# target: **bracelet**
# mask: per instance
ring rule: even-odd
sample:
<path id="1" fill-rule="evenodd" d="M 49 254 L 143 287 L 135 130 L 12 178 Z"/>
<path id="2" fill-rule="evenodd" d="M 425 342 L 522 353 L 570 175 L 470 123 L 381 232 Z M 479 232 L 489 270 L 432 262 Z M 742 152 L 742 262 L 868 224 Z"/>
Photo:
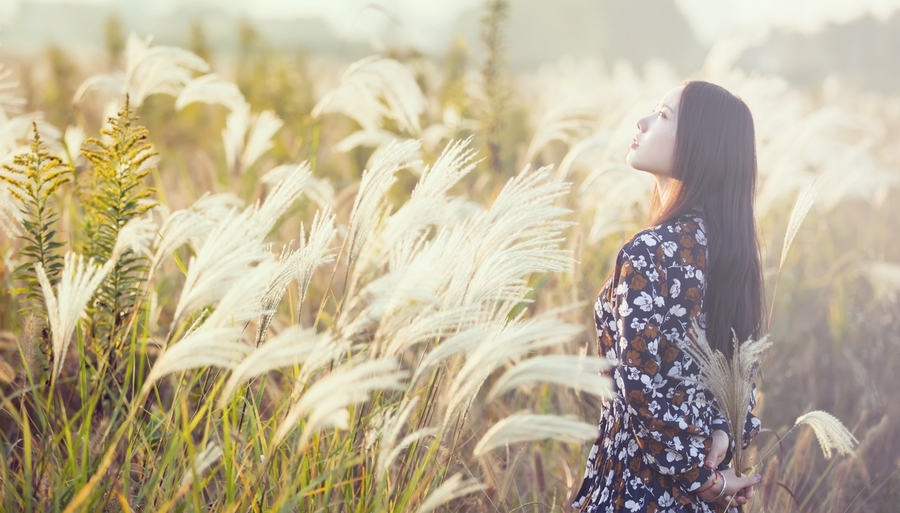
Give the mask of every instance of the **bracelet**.
<path id="1" fill-rule="evenodd" d="M 723 486 L 721 490 L 715 499 L 714 499 L 710 502 L 715 502 L 719 500 L 724 494 L 727 486 L 727 480 L 724 474 L 722 474 L 723 484 Z"/>
<path id="2" fill-rule="evenodd" d="M 714 469 L 714 477 L 710 484 L 696 491 L 695 494 L 699 495 L 699 494 L 704 492 L 712 488 L 713 488 L 714 485 L 718 483 L 718 479 L 719 475 L 718 471 Z"/>

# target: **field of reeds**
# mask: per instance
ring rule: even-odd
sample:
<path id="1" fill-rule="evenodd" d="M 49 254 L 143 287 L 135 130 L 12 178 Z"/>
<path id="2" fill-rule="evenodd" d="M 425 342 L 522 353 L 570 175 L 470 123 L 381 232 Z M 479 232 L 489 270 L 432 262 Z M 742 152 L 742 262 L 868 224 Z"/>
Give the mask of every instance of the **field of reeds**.
<path id="1" fill-rule="evenodd" d="M 645 222 L 652 180 L 623 164 L 635 123 L 666 91 L 688 77 L 717 82 L 745 99 L 755 116 L 760 174 L 757 208 L 764 254 L 772 347 L 762 362 L 757 411 L 765 428 L 744 456 L 765 478 L 747 511 L 889 512 L 900 498 L 900 332 L 900 145 L 900 95 L 847 89 L 834 82 L 803 90 L 776 76 L 740 70 L 728 40 L 714 47 L 701 70 L 683 77 L 662 61 L 642 66 L 561 59 L 530 73 L 511 73 L 505 63 L 500 10 L 483 21 L 484 59 L 458 47 L 441 60 L 390 52 L 351 63 L 273 51 L 245 26 L 238 55 L 216 57 L 200 40 L 191 50 L 157 45 L 144 34 L 110 45 L 108 56 L 87 60 L 53 47 L 34 60 L 0 52 L 0 447 L 0 509 L 7 511 L 561 511 L 579 485 L 607 384 L 601 376 L 590 306 L 620 247 Z M 823 456 L 812 429 L 790 426 L 808 410 L 828 410 L 860 440 L 852 456 Z"/>

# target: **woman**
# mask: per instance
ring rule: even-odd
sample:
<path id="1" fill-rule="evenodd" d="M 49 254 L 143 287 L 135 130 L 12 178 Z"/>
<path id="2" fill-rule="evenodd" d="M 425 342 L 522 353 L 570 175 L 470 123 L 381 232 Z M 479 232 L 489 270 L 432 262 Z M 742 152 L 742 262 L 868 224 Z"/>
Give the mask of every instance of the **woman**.
<path id="1" fill-rule="evenodd" d="M 699 367 L 681 349 L 694 319 L 704 329 L 711 345 L 731 356 L 733 331 L 740 341 L 757 337 L 762 324 L 763 290 L 753 211 L 753 197 L 757 173 L 753 121 L 746 104 L 719 86 L 695 80 L 670 91 L 651 115 L 637 121 L 638 130 L 626 160 L 630 167 L 653 174 L 658 182 L 651 207 L 651 227 L 636 234 L 619 252 L 614 271 L 597 298 L 595 309 L 600 354 L 610 360 L 616 395 L 604 402 L 598 438 L 589 455 L 585 479 L 573 503 L 572 510 L 599 513 L 624 511 L 677 512 L 713 512 L 716 506 L 746 504 L 761 476 L 739 476 L 729 466 L 731 445 L 725 420 L 715 409 L 715 399 L 698 383 Z M 742 442 L 745 446 L 759 430 L 759 420 L 748 412 Z"/>

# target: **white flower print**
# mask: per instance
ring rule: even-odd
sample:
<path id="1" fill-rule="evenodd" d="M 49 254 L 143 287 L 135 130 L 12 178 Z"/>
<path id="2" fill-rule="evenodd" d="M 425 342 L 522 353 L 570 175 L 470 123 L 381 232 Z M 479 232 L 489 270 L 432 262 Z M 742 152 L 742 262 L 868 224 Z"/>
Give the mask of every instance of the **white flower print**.
<path id="1" fill-rule="evenodd" d="M 640 236 L 640 241 L 648 247 L 654 247 L 657 245 L 657 241 L 655 237 L 649 233 L 646 233 Z"/>
<path id="2" fill-rule="evenodd" d="M 646 325 L 646 322 L 642 322 L 640 318 L 636 317 L 634 317 L 631 322 L 630 327 L 633 330 L 638 331 L 643 330 Z"/>
<path id="3" fill-rule="evenodd" d="M 667 450 L 666 453 L 666 458 L 667 462 L 671 463 L 674 462 L 679 461 L 683 459 L 681 455 L 675 451 Z"/>
<path id="4" fill-rule="evenodd" d="M 677 243 L 670 241 L 666 241 L 661 244 L 661 246 L 666 256 L 670 258 L 674 256 L 676 251 L 678 247 Z"/>
<path id="5" fill-rule="evenodd" d="M 661 507 L 669 507 L 674 506 L 675 502 L 673 497 L 668 492 L 664 492 L 658 499 L 658 505 Z"/>
<path id="6" fill-rule="evenodd" d="M 704 229 L 698 228 L 694 235 L 697 242 L 700 244 L 705 246 L 707 243 L 707 241 Z"/>
<path id="7" fill-rule="evenodd" d="M 681 317 L 685 315 L 687 311 L 683 306 L 679 304 L 674 304 L 669 310 L 669 314 L 677 317 Z"/>
<path id="8" fill-rule="evenodd" d="M 671 287 L 669 289 L 669 294 L 670 298 L 676 298 L 680 294 L 681 288 L 681 282 L 678 278 L 673 278 Z"/>
<path id="9" fill-rule="evenodd" d="M 647 293 L 642 291 L 640 296 L 634 299 L 634 305 L 638 307 L 643 311 L 648 312 L 653 310 L 653 298 Z"/>
<path id="10" fill-rule="evenodd" d="M 648 264 L 646 260 L 643 255 L 639 255 L 636 259 L 632 259 L 632 263 L 633 267 L 637 270 L 640 270 L 646 267 L 647 267 Z"/>

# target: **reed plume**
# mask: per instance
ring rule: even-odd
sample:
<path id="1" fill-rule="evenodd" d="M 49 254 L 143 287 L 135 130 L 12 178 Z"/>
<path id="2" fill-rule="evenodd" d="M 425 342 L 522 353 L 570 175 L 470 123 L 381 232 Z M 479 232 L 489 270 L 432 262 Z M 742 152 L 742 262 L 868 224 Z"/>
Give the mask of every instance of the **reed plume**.
<path id="1" fill-rule="evenodd" d="M 417 408 L 421 399 L 418 396 L 411 399 L 402 401 L 397 404 L 396 411 L 386 417 L 381 426 L 377 426 L 382 434 L 379 441 L 380 449 L 376 466 L 377 473 L 381 479 L 387 476 L 391 467 L 399 455 L 413 443 L 423 438 L 433 436 L 437 431 L 432 428 L 422 428 L 408 434 L 398 441 L 405 425 Z"/>
<path id="2" fill-rule="evenodd" d="M 810 426 L 813 430 L 826 459 L 830 459 L 834 451 L 842 455 L 852 455 L 854 446 L 858 444 L 857 440 L 837 418 L 825 411 L 816 410 L 807 413 L 797 418 L 794 426 L 805 425 Z"/>
<path id="3" fill-rule="evenodd" d="M 176 343 L 168 346 L 156 360 L 146 378 L 141 395 L 148 393 L 156 381 L 168 374 L 180 371 L 203 367 L 215 367 L 227 369 L 234 369 L 243 358 L 252 351 L 253 347 L 248 344 L 239 341 L 240 329 L 235 326 L 213 328 L 202 327 L 190 333 Z"/>
<path id="4" fill-rule="evenodd" d="M 385 214 L 387 209 L 382 203 L 382 199 L 396 180 L 396 173 L 410 165 L 412 161 L 418 157 L 419 143 L 415 141 L 405 141 L 391 144 L 375 158 L 369 167 L 363 174 L 355 201 L 351 212 L 348 233 L 348 257 L 351 262 L 356 258 L 364 242 L 373 232 L 375 228 Z"/>
<path id="5" fill-rule="evenodd" d="M 723 352 L 712 348 L 706 338 L 705 331 L 694 321 L 687 341 L 682 342 L 682 349 L 698 364 L 700 371 L 700 385 L 707 389 L 715 399 L 713 405 L 726 421 L 730 438 L 733 442 L 733 466 L 739 474 L 743 468 L 743 444 L 745 419 L 750 406 L 754 390 L 753 380 L 764 353 L 773 344 L 767 336 L 756 340 L 750 339 L 741 343 L 733 336 L 734 351 L 730 360 Z"/>
<path id="6" fill-rule="evenodd" d="M 499 366 L 536 350 L 561 344 L 572 338 L 581 331 L 581 327 L 562 323 L 549 315 L 525 320 L 512 321 L 507 324 L 498 323 L 472 352 L 468 354 L 465 363 L 452 380 L 447 390 L 447 404 L 444 416 L 443 423 L 444 429 L 468 410 L 484 382 Z"/>
<path id="7" fill-rule="evenodd" d="M 209 71 L 209 65 L 194 54 L 181 48 L 165 46 L 150 46 L 152 35 L 142 40 L 132 32 L 127 39 L 124 53 L 126 64 L 125 70 L 112 75 L 106 74 L 95 75 L 85 80 L 76 91 L 73 102 L 78 104 L 87 92 L 96 89 L 105 90 L 112 93 L 120 100 L 129 95 L 132 106 L 139 107 L 147 97 L 153 94 L 162 94 L 177 95 L 185 85 L 191 82 L 194 73 Z"/>
<path id="8" fill-rule="evenodd" d="M 0 183 L 0 229 L 10 238 L 16 237 L 22 234 L 20 227 L 22 222 L 22 216 L 18 207 L 14 202 L 12 195 L 8 192 L 5 183 Z"/>
<path id="9" fill-rule="evenodd" d="M 553 439 L 571 443 L 582 443 L 587 440 L 593 440 L 597 435 L 597 426 L 571 418 L 555 415 L 541 415 L 528 412 L 519 412 L 495 423 L 481 438 L 473 451 L 474 456 L 483 456 L 492 449 L 514 443 L 547 439 Z"/>
<path id="10" fill-rule="evenodd" d="M 222 134 L 226 163 L 233 174 L 245 173 L 263 154 L 273 147 L 272 137 L 283 125 L 283 121 L 271 111 L 264 111 L 258 114 L 251 114 L 250 105 L 245 102 L 232 110 L 228 116 Z"/>
<path id="11" fill-rule="evenodd" d="M 274 256 L 262 245 L 262 241 L 285 211 L 297 200 L 303 189 L 303 184 L 308 173 L 301 168 L 274 186 L 268 198 L 260 205 L 252 205 L 239 214 L 233 210 L 217 222 L 189 264 L 187 276 L 173 319 L 173 327 L 189 313 L 223 299 L 228 291 L 232 290 L 233 306 L 243 312 L 239 317 L 262 314 L 259 303 L 263 300 L 266 288 L 277 278 L 277 263 Z M 251 274 L 263 281 L 254 283 L 246 282 L 248 286 L 262 286 L 258 293 L 247 291 L 243 294 L 237 289 L 232 289 L 233 283 L 240 280 L 258 266 Z M 236 314 L 235 310 L 221 309 L 221 313 L 213 313 L 218 322 Z M 190 233 L 190 227 L 185 224 L 177 223 L 184 228 L 176 240 L 184 240 Z M 194 215 L 187 213 L 185 219 L 188 224 Z M 157 258 L 162 254 L 157 249 Z M 274 267 L 266 262 L 275 262 Z M 252 300 L 258 303 L 251 307 Z M 172 229 L 170 224 L 163 227 Z"/>
<path id="12" fill-rule="evenodd" d="M 245 99 L 235 83 L 223 79 L 215 72 L 190 80 L 180 92 L 175 103 L 176 110 L 182 110 L 188 105 L 198 102 L 223 105 L 232 112 L 244 107 Z"/>
<path id="13" fill-rule="evenodd" d="M 348 363 L 335 369 L 309 387 L 291 407 L 279 425 L 274 435 L 272 446 L 280 444 L 302 416 L 309 414 L 298 443 L 299 448 L 305 448 L 312 434 L 324 428 L 333 427 L 345 430 L 349 428 L 349 406 L 368 400 L 370 393 L 375 390 L 395 390 L 404 388 L 403 382 L 407 373 L 397 370 L 397 363 L 392 359 L 379 359 L 356 364 Z"/>
<path id="14" fill-rule="evenodd" d="M 2 64 L 0 64 L 0 123 L 6 122 L 13 113 L 19 112 L 26 103 L 25 99 L 19 96 L 14 92 L 19 86 L 18 82 L 13 80 L 9 80 L 13 70 L 4 70 Z"/>
<path id="15" fill-rule="evenodd" d="M 242 383 L 248 380 L 272 370 L 302 364 L 308 357 L 318 352 L 321 357 L 323 347 L 329 345 L 332 339 L 329 335 L 316 334 L 311 330 L 303 329 L 298 326 L 292 326 L 264 343 L 249 354 L 234 369 L 220 394 L 219 406 L 223 407 L 231 398 Z"/>
<path id="16" fill-rule="evenodd" d="M 89 301 L 105 278 L 112 265 L 108 263 L 103 266 L 94 265 L 92 260 L 85 262 L 83 256 L 68 252 L 64 259 L 64 263 L 57 288 L 55 292 L 41 262 L 35 263 L 35 269 L 46 303 L 46 308 L 52 335 L 53 356 L 52 379 L 56 380 L 60 373 L 77 323 L 83 314 Z"/>
<path id="17" fill-rule="evenodd" d="M 516 364 L 495 381 L 488 395 L 488 399 L 492 399 L 506 392 L 526 384 L 543 383 L 552 383 L 562 385 L 600 397 L 607 397 L 615 394 L 610 378 L 604 376 L 599 372 L 609 367 L 608 361 L 597 357 L 591 357 L 572 355 L 552 354 L 532 357 Z"/>
<path id="18" fill-rule="evenodd" d="M 439 487 L 432 491 L 417 509 L 417 513 L 429 513 L 439 507 L 456 498 L 484 490 L 484 486 L 473 479 L 463 479 L 461 474 L 454 474 L 443 482 Z"/>
<path id="19" fill-rule="evenodd" d="M 210 441 L 204 449 L 196 455 L 192 462 L 190 469 L 186 471 L 180 483 L 181 488 L 189 486 L 209 468 L 217 461 L 222 458 L 224 454 L 220 446 L 214 442 Z"/>
<path id="20" fill-rule="evenodd" d="M 421 131 L 419 117 L 426 105 L 425 98 L 415 79 L 406 67 L 395 60 L 375 56 L 362 59 L 350 65 L 344 74 L 338 87 L 329 92 L 316 104 L 311 114 L 314 118 L 326 113 L 341 113 L 355 120 L 366 130 L 375 130 L 381 128 L 385 118 L 395 121 L 399 128 L 411 134 L 417 134 Z"/>
<path id="21" fill-rule="evenodd" d="M 819 180 L 813 180 L 799 194 L 791 211 L 789 218 L 780 260 L 779 264 L 779 268 L 783 267 L 786 260 L 789 249 L 804 220 L 815 201 Z"/>

